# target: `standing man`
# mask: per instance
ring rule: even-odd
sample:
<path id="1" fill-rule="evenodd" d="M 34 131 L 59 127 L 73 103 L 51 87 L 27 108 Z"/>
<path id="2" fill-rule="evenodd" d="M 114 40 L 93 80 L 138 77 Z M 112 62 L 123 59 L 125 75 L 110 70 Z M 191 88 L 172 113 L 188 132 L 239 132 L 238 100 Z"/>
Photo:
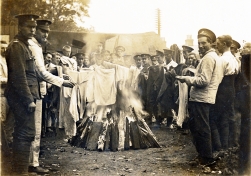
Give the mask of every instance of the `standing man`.
<path id="1" fill-rule="evenodd" d="M 35 34 L 37 23 L 36 24 L 37 15 L 29 14 L 25 15 L 17 15 L 16 18 L 18 18 L 18 33 L 13 40 L 9 45 L 6 52 L 6 58 L 8 70 L 8 80 L 6 88 L 5 93 L 10 109 L 13 113 L 15 122 L 14 128 L 13 139 L 13 159 L 12 163 L 13 175 L 28 174 L 29 159 L 31 144 L 34 139 L 35 135 L 35 123 L 34 119 L 36 106 L 36 101 L 41 99 L 38 78 L 36 74 L 35 65 L 35 59 L 32 55 L 31 51 L 28 47 L 28 40 L 32 38 Z"/>
<path id="2" fill-rule="evenodd" d="M 162 51 L 156 50 L 156 55 L 160 56 L 158 58 L 158 62 L 160 66 L 164 66 L 165 64 L 165 60 L 164 53 Z"/>
<path id="3" fill-rule="evenodd" d="M 209 109 L 211 105 L 215 103 L 216 95 L 219 83 L 222 79 L 222 73 L 220 60 L 214 49 L 211 48 L 211 44 L 216 41 L 216 36 L 211 30 L 203 28 L 198 31 L 198 40 L 199 50 L 203 57 L 202 57 L 201 61 L 197 67 L 196 72 L 194 77 L 188 76 L 176 76 L 176 78 L 182 82 L 186 82 L 190 86 L 191 86 L 189 102 L 189 116 L 190 114 L 189 124 L 190 130 L 193 138 L 193 142 L 199 155 L 198 158 L 200 164 L 205 165 L 209 165 L 215 163 L 212 153 L 211 134 L 209 123 Z"/>
<path id="4" fill-rule="evenodd" d="M 72 51 L 71 46 L 67 45 L 65 45 L 64 47 L 63 45 L 62 52 L 63 56 L 61 56 L 66 58 L 64 59 L 66 59 L 70 62 L 71 66 L 70 64 L 71 69 L 75 70 L 76 72 L 77 70 L 77 63 L 75 59 L 71 58 L 71 55 Z"/>
<path id="5" fill-rule="evenodd" d="M 148 105 L 147 98 L 147 82 L 148 78 L 149 70 L 148 70 L 150 66 L 150 59 L 151 55 L 147 54 L 141 54 L 143 68 L 140 73 L 138 77 L 138 89 L 142 104 L 145 110 L 147 111 L 147 103 Z M 150 123 L 152 119 L 151 119 L 152 117 L 147 118 L 149 119 L 145 119 L 148 124 Z"/>
<path id="6" fill-rule="evenodd" d="M 167 49 L 163 49 L 164 51 L 164 55 L 166 60 L 166 64 L 165 67 L 167 70 L 167 71 L 174 67 L 176 67 L 178 65 L 174 60 L 173 62 L 172 56 L 173 50 Z"/>
<path id="7" fill-rule="evenodd" d="M 40 19 L 42 20 L 37 20 L 37 25 L 35 34 L 36 34 L 34 39 L 34 37 L 28 40 L 29 46 L 29 50 L 30 48 L 33 58 L 34 56 L 36 67 L 36 72 L 38 73 L 40 80 L 44 80 L 47 82 L 41 81 L 39 81 L 40 86 L 40 90 L 42 98 L 46 95 L 46 82 L 53 84 L 59 87 L 64 86 L 69 87 L 73 87 L 74 84 L 68 80 L 64 80 L 64 79 L 57 76 L 55 76 L 48 72 L 45 67 L 44 62 L 42 47 L 47 41 L 48 35 L 50 30 L 49 26 L 52 22 L 48 20 L 44 20 Z M 32 143 L 32 150 L 30 154 L 30 161 L 29 172 L 46 173 L 50 172 L 49 171 L 48 169 L 43 169 L 43 168 L 39 166 L 39 160 L 38 162 L 40 147 L 41 134 L 42 128 L 41 130 L 42 122 L 42 100 L 41 99 L 37 100 L 36 99 L 35 121 L 35 138 L 33 142 Z"/>
<path id="8" fill-rule="evenodd" d="M 116 61 L 113 63 L 124 66 L 125 65 L 124 56 L 125 48 L 122 46 L 117 46 L 115 49 L 115 50 L 117 57 Z"/>
<path id="9" fill-rule="evenodd" d="M 232 43 L 232 38 L 228 35 L 224 35 L 217 38 L 217 46 L 218 50 L 221 54 L 220 59 L 222 63 L 222 69 L 221 67 L 223 79 L 219 85 L 216 97 L 216 101 L 214 105 L 211 106 L 210 111 L 210 123 L 211 133 L 212 137 L 213 151 L 227 150 L 229 145 L 228 143 L 229 137 L 229 127 L 231 127 L 231 130 L 234 130 L 233 126 L 236 122 L 234 111 L 234 102 L 235 92 L 234 83 L 238 68 L 238 63 L 237 61 L 230 51 L 230 47 Z"/>
<path id="10" fill-rule="evenodd" d="M 186 60 L 185 64 L 186 63 L 189 57 L 189 53 L 191 53 L 194 49 L 191 47 L 186 45 L 182 45 L 184 59 Z"/>
<path id="11" fill-rule="evenodd" d="M 157 127 L 160 127 L 161 120 L 162 120 L 158 113 L 159 108 L 157 100 L 159 94 L 163 81 L 164 78 L 165 80 L 164 73 L 164 67 L 158 65 L 158 55 L 154 55 L 156 56 L 151 56 L 152 66 L 149 67 L 149 74 L 147 82 L 147 100 L 148 106 L 147 108 L 149 112 L 151 117 L 155 117 Z"/>

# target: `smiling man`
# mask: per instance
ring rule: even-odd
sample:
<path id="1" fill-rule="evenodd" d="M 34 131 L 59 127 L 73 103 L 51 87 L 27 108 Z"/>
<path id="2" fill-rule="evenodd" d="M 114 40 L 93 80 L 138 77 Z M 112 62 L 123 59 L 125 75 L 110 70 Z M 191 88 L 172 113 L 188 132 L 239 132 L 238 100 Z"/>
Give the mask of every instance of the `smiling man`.
<path id="1" fill-rule="evenodd" d="M 211 137 L 211 133 L 209 123 L 209 109 L 212 104 L 215 104 L 216 95 L 218 86 L 222 79 L 222 75 L 221 64 L 220 60 L 214 49 L 211 48 L 211 44 L 216 41 L 216 36 L 211 30 L 203 28 L 198 31 L 198 42 L 199 50 L 202 56 L 201 62 L 197 66 L 195 75 L 194 77 L 188 76 L 177 76 L 176 78 L 182 82 L 186 82 L 190 86 L 191 86 L 189 102 L 189 116 L 190 114 L 189 124 L 190 130 L 193 137 L 193 142 L 199 155 L 198 158 L 200 164 L 205 165 L 209 165 L 215 162 L 213 158 L 212 150 Z"/>

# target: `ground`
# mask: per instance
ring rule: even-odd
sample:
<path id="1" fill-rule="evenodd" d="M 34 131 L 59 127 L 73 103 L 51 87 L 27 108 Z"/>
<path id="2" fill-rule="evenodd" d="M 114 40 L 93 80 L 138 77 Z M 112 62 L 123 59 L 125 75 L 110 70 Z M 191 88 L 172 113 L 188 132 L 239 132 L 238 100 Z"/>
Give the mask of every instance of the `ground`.
<path id="1" fill-rule="evenodd" d="M 57 136 L 42 138 L 41 145 L 40 165 L 50 170 L 49 175 L 60 175 L 69 176 L 73 175 L 96 176 L 124 176 L 128 175 L 137 176 L 145 175 L 143 176 L 182 175 L 204 175 L 208 168 L 203 167 L 199 165 L 193 166 L 189 165 L 189 161 L 196 157 L 197 154 L 194 146 L 191 141 L 191 134 L 185 135 L 179 130 L 171 129 L 166 127 L 158 128 L 151 128 L 157 138 L 162 148 L 154 148 L 135 150 L 119 151 L 115 152 L 105 151 L 101 152 L 97 151 L 91 151 L 81 148 L 73 147 L 64 140 L 65 136 L 62 131 L 59 131 Z M 219 161 L 215 172 L 208 171 L 211 175 L 213 173 L 215 174 L 226 173 L 234 174 L 235 172 L 233 168 L 228 168 L 229 162 L 229 154 L 232 158 L 237 156 L 228 152 L 227 156 L 220 161 Z M 3 157 L 2 166 L 2 175 L 8 175 L 10 167 L 10 157 Z M 236 160 L 231 159 L 231 165 Z"/>

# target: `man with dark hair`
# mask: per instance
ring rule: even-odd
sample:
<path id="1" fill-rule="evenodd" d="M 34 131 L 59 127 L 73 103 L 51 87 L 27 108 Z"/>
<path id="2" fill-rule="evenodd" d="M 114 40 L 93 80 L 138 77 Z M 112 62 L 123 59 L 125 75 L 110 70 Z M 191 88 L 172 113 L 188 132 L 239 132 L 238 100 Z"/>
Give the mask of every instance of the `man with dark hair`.
<path id="1" fill-rule="evenodd" d="M 171 69 L 172 68 L 176 67 L 178 65 L 172 58 L 173 50 L 167 49 L 163 49 L 164 51 L 164 53 L 166 65 L 164 66 L 167 70 L 167 71 Z"/>
<path id="2" fill-rule="evenodd" d="M 28 47 L 28 40 L 32 38 L 35 34 L 37 23 L 36 24 L 37 15 L 29 14 L 24 15 L 17 15 L 16 18 L 18 18 L 18 33 L 13 40 L 9 45 L 6 52 L 6 58 L 8 70 L 8 79 L 7 86 L 5 90 L 5 95 L 7 99 L 10 109 L 13 113 L 15 121 L 13 137 L 13 159 L 12 163 L 13 175 L 29 174 L 28 173 L 29 157 L 30 153 L 31 143 L 34 139 L 35 135 L 35 123 L 34 119 L 36 106 L 36 100 L 41 98 L 40 94 L 38 78 L 36 74 L 35 65 L 35 60 L 31 52 Z"/>
<path id="3" fill-rule="evenodd" d="M 193 138 L 193 142 L 199 155 L 198 158 L 200 164 L 205 165 L 210 165 L 215 163 L 212 152 L 211 133 L 209 122 L 209 109 L 212 104 L 214 104 L 219 83 L 222 79 L 221 63 L 219 57 L 211 47 L 212 42 L 216 42 L 216 36 L 211 30 L 203 28 L 198 31 L 198 42 L 199 50 L 203 57 L 202 57 L 201 61 L 197 67 L 196 70 L 195 76 L 175 76 L 181 83 L 185 82 L 191 87 L 188 107 L 189 111 L 189 127 Z"/>
<path id="4" fill-rule="evenodd" d="M 235 124 L 234 111 L 234 99 L 235 95 L 234 82 L 238 69 L 238 63 L 237 61 L 230 51 L 230 48 L 232 44 L 232 37 L 228 35 L 224 35 L 217 38 L 217 45 L 218 51 L 222 54 L 219 59 L 221 60 L 222 64 L 222 77 L 223 77 L 222 81 L 219 85 L 217 93 L 216 98 L 215 104 L 211 106 L 210 111 L 210 125 L 212 137 L 212 146 L 213 152 L 217 152 L 214 154 L 219 154 L 220 150 L 227 150 L 229 145 L 228 146 L 229 134 L 229 125 Z"/>

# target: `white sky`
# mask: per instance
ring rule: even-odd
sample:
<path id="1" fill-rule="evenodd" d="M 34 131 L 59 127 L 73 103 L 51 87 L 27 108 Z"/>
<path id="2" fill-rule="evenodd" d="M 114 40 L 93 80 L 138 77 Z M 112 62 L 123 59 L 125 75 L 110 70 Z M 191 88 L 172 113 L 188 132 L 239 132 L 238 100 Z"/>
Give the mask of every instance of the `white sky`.
<path id="1" fill-rule="evenodd" d="M 197 45 L 197 31 L 201 28 L 208 28 L 215 32 L 216 36 L 227 34 L 230 35 L 242 45 L 243 40 L 251 42 L 251 0 L 171 0 L 91 0 L 89 7 L 89 12 L 90 18 L 86 19 L 85 25 L 86 27 L 93 26 L 96 32 L 113 33 L 140 33 L 153 31 L 157 33 L 156 22 L 156 17 L 157 15 L 156 10 L 158 7 L 161 11 L 161 23 L 162 21 L 161 37 L 165 38 L 168 47 L 175 43 L 179 45 L 185 44 L 186 35 L 191 35 L 194 40 L 194 45 Z"/>

